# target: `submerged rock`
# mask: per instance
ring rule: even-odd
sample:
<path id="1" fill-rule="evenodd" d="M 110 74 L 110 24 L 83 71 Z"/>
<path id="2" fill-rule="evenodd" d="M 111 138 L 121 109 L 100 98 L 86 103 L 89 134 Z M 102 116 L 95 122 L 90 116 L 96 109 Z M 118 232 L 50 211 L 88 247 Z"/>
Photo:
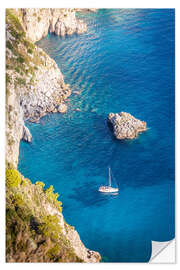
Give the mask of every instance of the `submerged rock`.
<path id="1" fill-rule="evenodd" d="M 81 91 L 74 91 L 73 94 L 80 95 L 81 93 Z"/>
<path id="2" fill-rule="evenodd" d="M 146 131 L 146 122 L 137 119 L 130 114 L 125 112 L 120 112 L 122 113 L 109 113 L 108 118 L 108 123 L 110 123 L 112 125 L 114 134 L 117 139 L 133 139 L 138 136 L 139 133 L 142 132 Z"/>

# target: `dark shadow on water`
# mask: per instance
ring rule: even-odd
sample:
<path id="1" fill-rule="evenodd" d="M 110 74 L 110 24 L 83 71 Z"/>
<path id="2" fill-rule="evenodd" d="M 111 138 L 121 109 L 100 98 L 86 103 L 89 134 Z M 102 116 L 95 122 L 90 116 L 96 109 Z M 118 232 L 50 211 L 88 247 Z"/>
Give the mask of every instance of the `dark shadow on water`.
<path id="1" fill-rule="evenodd" d="M 84 183 L 84 184 L 73 189 L 73 193 L 68 196 L 70 198 L 68 199 L 73 199 L 79 202 L 85 206 L 86 207 L 95 207 L 104 205 L 110 201 L 108 200 L 112 197 L 118 196 L 118 194 L 113 194 L 111 193 L 107 194 L 99 192 L 98 189 L 97 183 L 95 181 L 91 181 L 91 182 Z"/>

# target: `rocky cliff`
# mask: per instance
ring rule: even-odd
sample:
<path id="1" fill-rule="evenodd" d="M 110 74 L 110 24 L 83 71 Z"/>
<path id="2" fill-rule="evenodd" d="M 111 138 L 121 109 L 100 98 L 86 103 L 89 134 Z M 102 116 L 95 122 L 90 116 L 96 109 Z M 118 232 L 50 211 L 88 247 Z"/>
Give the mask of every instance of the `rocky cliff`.
<path id="1" fill-rule="evenodd" d="M 20 9 L 18 14 L 27 36 L 32 42 L 39 40 L 48 34 L 48 32 L 53 33 L 60 36 L 70 35 L 74 33 L 81 34 L 87 30 L 86 24 L 81 20 L 77 20 L 75 13 L 75 9 L 71 8 L 67 9 L 59 8 L 52 9 L 54 8 L 31 8 L 27 9 Z"/>
<path id="2" fill-rule="evenodd" d="M 60 111 L 58 106 L 64 104 L 65 99 L 72 93 L 68 85 L 64 83 L 63 75 L 62 74 L 54 60 L 49 57 L 45 52 L 30 41 L 23 27 L 17 14 L 22 14 L 22 11 L 7 10 L 6 19 L 6 108 L 6 134 L 7 138 L 6 149 L 6 160 L 17 167 L 19 151 L 19 143 L 21 138 L 29 141 L 31 138 L 27 129 L 24 125 L 24 120 L 28 119 L 29 120 L 35 122 L 37 121 L 48 112 L 55 112 Z"/>
<path id="3" fill-rule="evenodd" d="M 100 256 L 99 253 L 89 250 L 83 245 L 77 232 L 74 228 L 66 223 L 62 214 L 62 203 L 57 200 L 58 194 L 53 192 L 53 187 L 51 186 L 45 190 L 43 182 L 37 182 L 33 185 L 29 179 L 23 177 L 17 170 L 12 167 L 8 167 L 6 171 L 6 184 L 7 188 L 6 197 L 6 260 L 9 262 L 96 262 L 100 260 Z"/>
<path id="4" fill-rule="evenodd" d="M 6 153 L 7 173 L 6 182 L 11 181 L 7 186 L 7 209 L 9 216 L 7 214 L 7 241 L 9 241 L 7 247 L 7 261 L 73 261 L 96 262 L 100 261 L 100 254 L 85 248 L 80 239 L 78 233 L 64 222 L 63 216 L 60 210 L 57 206 L 58 202 L 52 204 L 52 202 L 43 204 L 43 200 L 47 201 L 49 193 L 42 190 L 41 195 L 38 191 L 40 201 L 34 195 L 38 189 L 16 171 L 18 161 L 20 140 L 23 139 L 29 142 L 32 137 L 28 129 L 25 125 L 25 120 L 36 122 L 46 113 L 65 112 L 67 108 L 65 104 L 65 100 L 71 93 L 69 86 L 64 83 L 63 75 L 57 66 L 54 60 L 49 57 L 43 50 L 36 46 L 33 42 L 39 39 L 45 35 L 50 31 L 60 35 L 76 33 L 82 33 L 86 27 L 82 21 L 76 20 L 74 9 L 7 9 L 6 12 Z M 56 235 L 59 240 L 55 241 L 54 236 L 50 235 L 46 235 L 46 231 L 43 226 L 49 226 L 53 228 L 59 227 L 59 234 Z M 36 220 L 33 226 L 37 229 L 32 228 L 31 220 Z M 26 216 L 26 211 L 30 215 Z M 35 211 L 38 207 L 39 212 Z M 9 166 L 13 168 L 9 170 Z"/>

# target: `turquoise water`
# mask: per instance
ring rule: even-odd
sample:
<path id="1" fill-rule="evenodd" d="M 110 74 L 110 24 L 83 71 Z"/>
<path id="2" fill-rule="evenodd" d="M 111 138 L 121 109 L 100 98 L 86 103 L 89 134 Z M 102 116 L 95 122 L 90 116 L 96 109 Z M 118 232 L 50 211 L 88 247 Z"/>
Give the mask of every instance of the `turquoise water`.
<path id="1" fill-rule="evenodd" d="M 46 186 L 53 185 L 63 204 L 63 211 L 66 221 L 75 227 L 84 243 L 88 248 L 99 251 L 103 257 L 103 261 L 116 262 L 143 262 L 148 261 L 151 255 L 151 240 L 158 241 L 167 241 L 175 237 L 174 204 L 174 80 L 174 10 L 168 9 L 161 10 L 112 9 L 78 15 L 87 22 L 88 29 L 87 33 L 63 38 L 52 35 L 48 35 L 38 43 L 56 62 L 64 75 L 65 82 L 70 84 L 72 91 L 82 91 L 80 95 L 72 94 L 68 102 L 68 114 L 50 114 L 42 118 L 39 124 L 26 123 L 34 137 L 31 145 L 21 141 L 20 149 L 19 170 L 33 181 L 44 181 Z M 149 129 L 135 140 L 127 141 L 119 141 L 114 138 L 106 123 L 107 113 L 125 111 L 146 122 Z M 107 182 L 108 176 L 107 166 L 110 165 L 120 189 L 119 196 L 101 194 L 97 191 L 100 184 Z M 82 111 L 75 111 L 78 107 Z"/>

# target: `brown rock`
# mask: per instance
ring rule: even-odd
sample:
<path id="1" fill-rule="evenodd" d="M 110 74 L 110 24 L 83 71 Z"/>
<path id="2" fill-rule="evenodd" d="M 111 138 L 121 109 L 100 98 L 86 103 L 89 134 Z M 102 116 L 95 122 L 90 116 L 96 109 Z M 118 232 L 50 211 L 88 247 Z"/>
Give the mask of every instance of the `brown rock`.
<path id="1" fill-rule="evenodd" d="M 110 123 L 113 128 L 113 130 L 114 134 L 117 139 L 133 139 L 138 136 L 139 133 L 146 131 L 146 122 L 137 119 L 130 114 L 125 112 L 120 112 L 122 113 L 110 113 L 108 116 L 108 123 Z"/>

